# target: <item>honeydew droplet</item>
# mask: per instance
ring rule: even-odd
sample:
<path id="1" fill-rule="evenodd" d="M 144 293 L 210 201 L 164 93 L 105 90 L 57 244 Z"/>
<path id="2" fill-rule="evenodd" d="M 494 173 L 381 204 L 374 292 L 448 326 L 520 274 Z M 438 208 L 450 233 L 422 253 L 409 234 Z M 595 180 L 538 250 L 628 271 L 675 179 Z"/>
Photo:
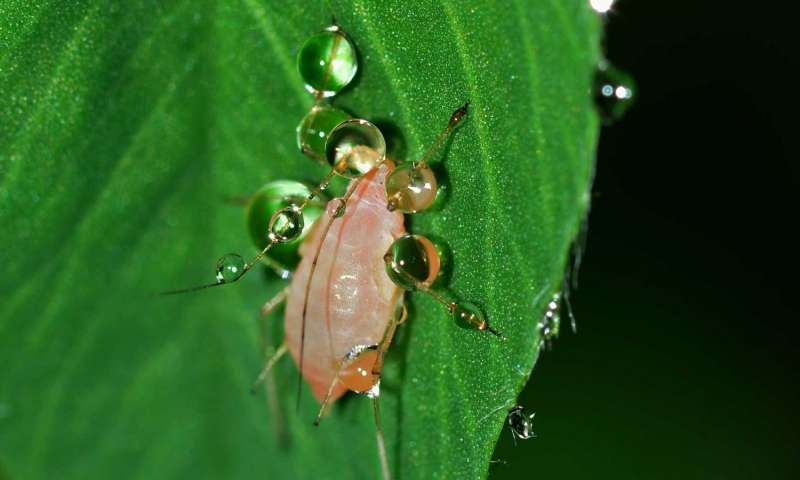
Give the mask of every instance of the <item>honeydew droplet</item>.
<path id="1" fill-rule="evenodd" d="M 387 206 L 390 211 L 399 210 L 405 213 L 414 213 L 428 208 L 435 202 L 438 187 L 435 174 L 427 164 L 420 164 L 409 162 L 398 165 L 388 177 L 385 184 L 387 199 Z"/>
<path id="2" fill-rule="evenodd" d="M 322 158 L 325 154 L 325 145 L 330 133 L 336 126 L 351 117 L 345 111 L 328 106 L 315 106 L 311 110 L 296 128 L 297 144 L 301 152 L 310 151 Z"/>
<path id="3" fill-rule="evenodd" d="M 358 176 L 367 172 L 374 168 L 385 159 L 386 149 L 386 143 L 380 129 L 367 120 L 359 119 L 349 119 L 341 123 L 332 130 L 328 137 L 325 148 L 325 156 L 330 165 L 341 175 L 351 177 Z"/>
<path id="4" fill-rule="evenodd" d="M 278 243 L 283 243 L 291 241 L 299 237 L 303 231 L 304 224 L 303 213 L 296 205 L 291 205 L 278 211 L 272 216 L 269 226 L 269 237 L 271 241 Z"/>
<path id="5" fill-rule="evenodd" d="M 332 26 L 322 32 L 315 34 L 306 41 L 299 52 L 297 62 L 298 70 L 305 83 L 307 91 L 323 97 L 330 97 L 338 93 L 350 83 L 356 74 L 358 66 L 357 55 L 354 45 L 338 27 Z"/>
<path id="6" fill-rule="evenodd" d="M 216 277 L 217 283 L 229 283 L 235 281 L 244 273 L 245 261 L 240 255 L 233 253 L 229 253 L 218 259 L 216 267 Z"/>

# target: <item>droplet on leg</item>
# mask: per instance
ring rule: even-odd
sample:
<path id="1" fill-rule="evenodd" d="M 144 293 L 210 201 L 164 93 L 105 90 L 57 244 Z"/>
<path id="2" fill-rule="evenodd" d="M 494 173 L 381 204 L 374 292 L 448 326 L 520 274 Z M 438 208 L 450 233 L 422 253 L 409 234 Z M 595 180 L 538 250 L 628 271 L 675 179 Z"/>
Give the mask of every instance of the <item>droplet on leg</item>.
<path id="1" fill-rule="evenodd" d="M 385 159 L 386 149 L 385 140 L 380 130 L 367 120 L 359 119 L 351 119 L 342 122 L 332 130 L 325 145 L 326 158 L 330 165 L 340 174 L 346 176 L 358 176 L 366 173 L 374 168 Z"/>
<path id="2" fill-rule="evenodd" d="M 269 237 L 272 242 L 279 243 L 285 243 L 293 240 L 299 237 L 303 231 L 304 225 L 303 212 L 295 205 L 291 205 L 278 211 L 271 218 L 269 226 Z"/>
<path id="3" fill-rule="evenodd" d="M 399 286 L 407 290 L 416 290 L 418 285 L 427 286 L 432 284 L 438 276 L 440 268 L 440 258 L 435 247 L 432 242 L 423 236 L 406 234 L 395 240 L 390 247 L 384 257 L 387 273 L 392 281 Z"/>
<path id="4" fill-rule="evenodd" d="M 275 212 L 294 204 L 299 204 L 311 194 L 311 189 L 306 185 L 300 182 L 287 180 L 278 180 L 265 184 L 256 194 L 252 196 L 247 208 L 246 217 L 251 238 L 258 250 L 262 250 L 271 242 L 269 232 L 270 221 Z M 303 209 L 304 225 L 302 233 L 294 240 L 274 245 L 266 255 L 288 268 L 293 268 L 299 261 L 298 249 L 303 240 L 310 230 L 311 226 L 322 213 L 322 208 L 319 203 L 311 202 Z"/>
<path id="5" fill-rule="evenodd" d="M 310 112 L 305 116 L 296 129 L 298 149 L 302 152 L 309 151 L 320 158 L 325 157 L 325 145 L 331 131 L 342 122 L 350 118 L 349 114 L 342 110 L 328 106 L 314 106 Z"/>
<path id="6" fill-rule="evenodd" d="M 434 173 L 428 165 L 412 162 L 401 164 L 394 169 L 387 179 L 385 186 L 389 211 L 399 210 L 405 213 L 415 213 L 431 206 L 436 199 L 437 189 L 437 181 Z"/>
<path id="7" fill-rule="evenodd" d="M 245 261 L 240 255 L 233 253 L 229 253 L 218 259 L 216 266 L 216 277 L 217 283 L 227 283 L 235 281 L 244 273 Z"/>

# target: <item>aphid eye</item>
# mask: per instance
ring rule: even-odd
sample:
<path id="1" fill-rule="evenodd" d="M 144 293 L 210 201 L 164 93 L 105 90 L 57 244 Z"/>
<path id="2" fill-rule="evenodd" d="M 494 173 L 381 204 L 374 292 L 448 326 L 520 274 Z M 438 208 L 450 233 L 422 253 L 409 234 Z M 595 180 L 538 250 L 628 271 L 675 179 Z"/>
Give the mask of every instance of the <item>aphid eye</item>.
<path id="1" fill-rule="evenodd" d="M 279 243 L 285 243 L 293 240 L 299 237 L 303 231 L 304 225 L 303 212 L 295 205 L 291 205 L 278 211 L 272 216 L 269 226 L 269 237 L 271 241 Z"/>
<path id="2" fill-rule="evenodd" d="M 342 122 L 331 131 L 326 142 L 325 148 L 326 158 L 329 164 L 341 175 L 348 177 L 355 177 L 368 172 L 385 160 L 386 144 L 383 135 L 377 127 L 368 121 L 361 119 L 350 119 Z"/>
<path id="3" fill-rule="evenodd" d="M 394 283 L 407 290 L 416 290 L 421 285 L 427 287 L 435 281 L 440 269 L 440 258 L 435 247 L 432 242 L 423 236 L 406 234 L 395 240 L 390 247 L 384 257 L 387 274 Z"/>
<path id="4" fill-rule="evenodd" d="M 297 61 L 298 69 L 308 91 L 320 97 L 326 98 L 335 95 L 349 84 L 356 74 L 358 65 L 356 50 L 353 44 L 338 27 L 332 26 L 308 39 L 300 50 Z"/>
<path id="5" fill-rule="evenodd" d="M 405 213 L 415 213 L 431 206 L 436 199 L 437 185 L 435 174 L 427 164 L 410 162 L 398 165 L 386 180 L 385 187 L 389 211 L 399 210 Z"/>
<path id="6" fill-rule="evenodd" d="M 325 145 L 329 135 L 334 128 L 342 122 L 350 118 L 349 114 L 342 110 L 328 106 L 320 106 L 318 105 L 313 107 L 309 113 L 305 116 L 296 129 L 298 148 L 303 152 L 313 152 L 314 156 L 321 158 L 325 156 Z"/>
<path id="7" fill-rule="evenodd" d="M 228 283 L 236 280 L 244 273 L 245 261 L 240 255 L 233 253 L 229 253 L 218 259 L 215 270 L 217 283 Z"/>

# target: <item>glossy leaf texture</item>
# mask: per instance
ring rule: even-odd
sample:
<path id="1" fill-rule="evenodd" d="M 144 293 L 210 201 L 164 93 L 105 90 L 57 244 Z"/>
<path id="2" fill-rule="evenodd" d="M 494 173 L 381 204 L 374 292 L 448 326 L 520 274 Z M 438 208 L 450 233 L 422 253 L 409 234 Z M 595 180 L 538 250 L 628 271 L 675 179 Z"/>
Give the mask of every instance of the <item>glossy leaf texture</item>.
<path id="1" fill-rule="evenodd" d="M 311 426 L 317 406 L 306 388 L 299 411 L 294 408 L 295 366 L 287 359 L 277 365 L 274 386 L 281 416 L 271 413 L 264 391 L 252 397 L 247 390 L 264 360 L 258 325 L 258 307 L 282 287 L 281 281 L 264 272 L 248 275 L 237 285 L 182 296 L 158 297 L 156 291 L 211 281 L 215 259 L 228 252 L 254 253 L 241 210 L 224 199 L 248 194 L 272 179 L 317 180 L 325 171 L 296 151 L 294 129 L 312 103 L 295 68 L 296 53 L 306 37 L 327 26 L 332 14 L 358 46 L 361 67 L 354 83 L 333 103 L 386 128 L 402 159 L 414 159 L 426 149 L 454 109 L 469 99 L 472 113 L 433 162 L 447 191 L 442 207 L 409 220 L 411 231 L 445 241 L 453 255 L 448 287 L 452 294 L 480 305 L 508 341 L 457 328 L 444 310 L 429 297 L 411 295 L 409 321 L 402 326 L 388 360 L 382 404 L 391 468 L 398 479 L 484 478 L 506 415 L 495 408 L 510 403 L 525 384 L 538 355 L 536 326 L 551 294 L 558 289 L 570 246 L 587 211 L 598 127 L 589 89 L 599 54 L 600 22 L 585 0 L 288 2 L 268 0 L 206 1 L 53 2 L 3 0 L 0 4 L 0 396 L 0 469 L 9 478 L 377 478 L 379 470 L 369 401 L 350 396 L 337 403 L 318 429 Z M 281 313 L 271 316 L 268 341 L 275 345 L 281 326 Z"/>

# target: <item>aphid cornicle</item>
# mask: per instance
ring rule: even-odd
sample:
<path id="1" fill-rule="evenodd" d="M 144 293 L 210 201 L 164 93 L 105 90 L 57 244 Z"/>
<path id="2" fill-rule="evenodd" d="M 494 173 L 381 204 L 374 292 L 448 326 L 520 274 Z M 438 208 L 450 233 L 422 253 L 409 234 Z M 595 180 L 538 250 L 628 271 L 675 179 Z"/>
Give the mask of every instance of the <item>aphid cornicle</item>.
<path id="1" fill-rule="evenodd" d="M 275 354 L 267 360 L 254 385 L 264 380 L 273 366 L 288 350 L 298 367 L 300 379 L 305 380 L 321 407 L 314 423 L 318 425 L 328 405 L 350 390 L 371 397 L 377 432 L 378 452 L 383 478 L 391 478 L 380 423 L 379 399 L 381 375 L 385 357 L 398 325 L 405 321 L 404 291 L 419 291 L 430 295 L 447 309 L 456 325 L 501 336 L 488 323 L 481 309 L 468 302 L 453 301 L 432 287 L 441 266 L 436 247 L 428 238 L 407 233 L 402 213 L 414 213 L 428 208 L 436 197 L 437 182 L 428 160 L 467 115 L 468 103 L 456 109 L 428 151 L 418 160 L 397 165 L 386 156 L 386 144 L 380 130 L 367 120 L 356 118 L 325 103 L 349 84 L 357 69 L 355 48 L 348 36 L 336 25 L 310 37 L 298 55 L 298 69 L 316 103 L 297 128 L 297 145 L 303 154 L 332 168 L 316 189 L 293 182 L 272 182 L 252 197 L 249 206 L 249 229 L 261 251 L 247 263 L 238 254 L 228 254 L 218 261 L 215 283 L 166 293 L 182 293 L 236 282 L 259 263 L 267 263 L 291 283 L 262 307 L 262 319 L 282 302 L 286 303 L 284 323 L 285 338 Z M 322 212 L 319 208 L 320 197 L 335 175 L 351 179 L 344 196 L 330 200 Z M 301 259 L 293 274 L 283 262 L 292 259 L 288 246 L 298 246 Z M 267 218 L 267 206 L 278 209 Z M 298 380 L 298 402 L 301 392 Z"/>

